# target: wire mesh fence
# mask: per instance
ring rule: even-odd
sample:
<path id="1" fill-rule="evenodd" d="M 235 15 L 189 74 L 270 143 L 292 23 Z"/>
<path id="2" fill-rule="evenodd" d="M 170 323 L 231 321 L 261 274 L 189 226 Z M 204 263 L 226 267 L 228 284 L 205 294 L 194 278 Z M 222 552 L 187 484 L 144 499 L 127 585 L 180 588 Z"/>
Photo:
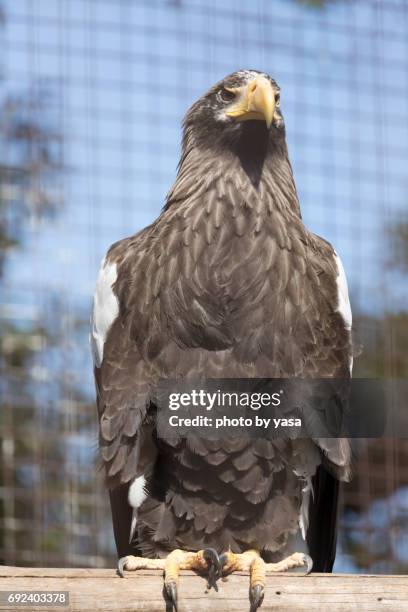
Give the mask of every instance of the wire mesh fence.
<path id="1" fill-rule="evenodd" d="M 289 149 L 306 225 L 330 241 L 342 257 L 348 276 L 358 338 L 364 348 L 354 367 L 357 376 L 406 377 L 407 325 L 406 277 L 407 265 L 408 55 L 408 6 L 405 0 L 258 1 L 224 0 L 105 0 L 2 0 L 0 18 L 0 202 L 1 372 L 0 557 L 3 563 L 20 565 L 101 566 L 113 564 L 114 550 L 106 495 L 96 463 L 96 413 L 93 403 L 92 371 L 87 339 L 90 304 L 99 263 L 109 245 L 147 225 L 158 214 L 175 175 L 180 139 L 180 122 L 187 107 L 213 83 L 236 69 L 248 67 L 270 72 L 281 86 Z M 405 573 L 408 568 L 408 443 L 389 439 L 373 441 L 360 449 L 353 482 L 344 489 L 337 570 Z"/>

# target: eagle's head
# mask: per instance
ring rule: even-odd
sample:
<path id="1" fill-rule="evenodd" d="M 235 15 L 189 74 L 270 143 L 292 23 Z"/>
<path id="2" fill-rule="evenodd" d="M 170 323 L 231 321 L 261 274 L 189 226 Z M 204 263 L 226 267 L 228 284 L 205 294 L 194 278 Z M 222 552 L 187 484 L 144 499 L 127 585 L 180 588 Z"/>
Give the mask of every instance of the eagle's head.
<path id="1" fill-rule="evenodd" d="M 210 148 L 219 147 L 233 148 L 239 145 L 244 146 L 246 141 L 268 142 L 272 143 L 284 139 L 284 123 L 280 108 L 280 89 L 275 80 L 267 74 L 254 70 L 240 70 L 226 77 L 215 85 L 211 89 L 192 105 L 188 111 L 184 120 L 184 129 L 185 137 L 191 138 L 195 144 Z"/>

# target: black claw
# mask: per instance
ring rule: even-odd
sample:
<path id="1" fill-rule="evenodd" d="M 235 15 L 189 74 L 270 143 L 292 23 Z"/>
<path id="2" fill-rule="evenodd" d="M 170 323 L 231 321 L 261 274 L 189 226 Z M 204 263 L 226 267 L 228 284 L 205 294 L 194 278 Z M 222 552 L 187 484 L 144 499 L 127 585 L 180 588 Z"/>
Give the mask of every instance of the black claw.
<path id="1" fill-rule="evenodd" d="M 117 571 L 120 577 L 124 578 L 124 572 L 125 562 L 126 564 L 125 558 L 122 558 L 118 560 Z"/>
<path id="2" fill-rule="evenodd" d="M 209 590 L 213 587 L 215 591 L 218 591 L 217 580 L 220 578 L 222 570 L 222 566 L 219 555 L 214 549 L 210 548 L 206 548 L 203 552 L 203 556 L 209 566 L 207 587 Z"/>
<path id="3" fill-rule="evenodd" d="M 264 597 L 264 588 L 263 586 L 258 584 L 253 587 L 250 588 L 250 612 L 256 612 L 256 611 L 262 604 Z"/>
<path id="4" fill-rule="evenodd" d="M 313 566 L 313 562 L 312 558 L 308 555 L 305 554 L 304 557 L 304 562 L 306 566 L 305 576 L 311 573 Z"/>
<path id="5" fill-rule="evenodd" d="M 172 581 L 165 584 L 166 594 L 175 612 L 177 612 L 178 599 L 177 592 L 177 587 L 176 583 Z"/>
<path id="6" fill-rule="evenodd" d="M 217 581 L 219 577 L 219 575 L 214 565 L 211 565 L 208 572 L 207 589 L 211 590 L 212 587 L 217 592 L 218 592 L 218 588 Z"/>

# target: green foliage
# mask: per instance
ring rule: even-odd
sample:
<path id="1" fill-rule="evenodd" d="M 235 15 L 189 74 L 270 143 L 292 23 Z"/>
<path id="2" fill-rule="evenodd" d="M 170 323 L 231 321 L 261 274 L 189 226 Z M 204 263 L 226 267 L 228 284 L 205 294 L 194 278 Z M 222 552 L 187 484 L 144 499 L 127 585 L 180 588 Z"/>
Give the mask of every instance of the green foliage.
<path id="1" fill-rule="evenodd" d="M 0 104 L 0 144 L 2 144 L 3 156 L 0 160 L 0 277 L 4 272 L 4 265 L 8 254 L 11 250 L 23 245 L 27 222 L 54 217 L 63 203 L 54 188 L 55 176 L 62 171 L 60 150 L 62 145 L 61 135 L 54 130 L 47 117 L 47 107 L 48 91 L 43 87 L 35 83 L 19 95 L 5 96 Z"/>
<path id="2" fill-rule="evenodd" d="M 29 366 L 30 358 L 37 352 L 49 345 L 50 335 L 43 327 L 34 326 L 28 330 L 21 330 L 10 324 L 2 325 L 0 332 L 0 343 L 2 363 L 4 368 L 24 368 Z"/>
<path id="3" fill-rule="evenodd" d="M 403 311 L 399 313 L 387 313 L 380 317 L 371 316 L 364 314 L 355 314 L 353 326 L 356 344 L 361 346 L 360 353 L 355 360 L 353 371 L 354 377 L 403 378 L 408 378 L 408 311 Z"/>
<path id="4" fill-rule="evenodd" d="M 322 8 L 335 1 L 337 0 L 295 0 L 299 3 L 309 7 L 316 8 Z"/>
<path id="5" fill-rule="evenodd" d="M 390 267 L 401 271 L 406 274 L 408 274 L 408 221 L 402 221 L 391 226 L 389 233 L 392 250 L 392 256 L 389 262 Z"/>

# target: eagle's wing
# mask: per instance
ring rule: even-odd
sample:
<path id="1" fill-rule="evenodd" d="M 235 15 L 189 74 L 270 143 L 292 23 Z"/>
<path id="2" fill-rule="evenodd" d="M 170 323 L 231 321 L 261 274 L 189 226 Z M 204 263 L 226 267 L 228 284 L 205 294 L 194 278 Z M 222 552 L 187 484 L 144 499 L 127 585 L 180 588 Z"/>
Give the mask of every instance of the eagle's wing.
<path id="1" fill-rule="evenodd" d="M 311 496 L 308 511 L 308 521 L 307 540 L 309 552 L 314 562 L 314 572 L 331 572 L 334 564 L 336 553 L 339 487 L 339 480 L 333 474 L 344 480 L 348 480 L 350 476 L 351 454 L 349 440 L 341 438 L 322 438 L 315 441 L 324 452 L 324 457 L 329 459 L 329 464 L 319 466 L 312 480 L 313 495 Z M 339 257 L 335 252 L 335 261 L 337 269 L 336 281 L 337 289 L 337 312 L 341 315 L 349 342 L 342 353 L 343 371 L 349 371 L 351 377 L 353 364 L 352 333 L 352 314 L 350 305 L 347 281 L 343 265 Z"/>
<path id="2" fill-rule="evenodd" d="M 135 522 L 135 510 L 143 502 L 145 480 L 152 471 L 156 454 L 156 450 L 151 440 L 151 425 L 148 413 L 148 403 L 149 379 L 145 363 L 141 357 L 137 344 L 132 341 L 128 330 L 129 318 L 119 302 L 116 286 L 118 275 L 118 265 L 122 265 L 130 240 L 127 239 L 113 245 L 102 263 L 95 292 L 91 323 L 91 343 L 93 358 L 99 422 L 99 446 L 109 486 L 115 536 L 118 551 L 121 557 L 130 551 L 129 544 L 132 534 L 132 521 Z M 137 236 L 132 239 L 133 244 L 139 240 Z M 131 504 L 127 503 L 130 497 Z"/>

